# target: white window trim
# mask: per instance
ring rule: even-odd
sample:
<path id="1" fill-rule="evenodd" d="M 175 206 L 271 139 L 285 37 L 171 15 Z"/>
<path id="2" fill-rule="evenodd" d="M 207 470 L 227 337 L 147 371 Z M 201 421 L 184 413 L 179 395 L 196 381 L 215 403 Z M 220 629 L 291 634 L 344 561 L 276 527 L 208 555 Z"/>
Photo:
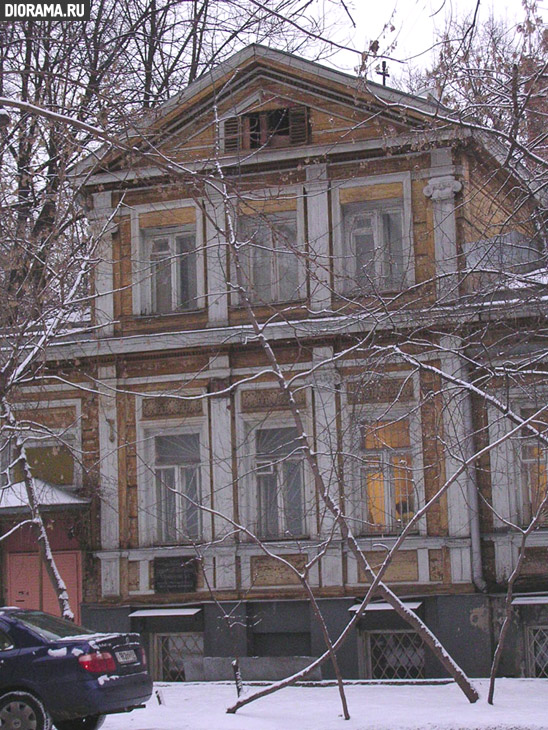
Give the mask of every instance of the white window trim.
<path id="1" fill-rule="evenodd" d="M 275 215 L 277 211 L 270 211 L 264 214 L 260 212 L 260 207 L 263 202 L 278 199 L 296 199 L 296 207 L 295 211 L 296 216 L 297 234 L 296 247 L 302 255 L 296 256 L 297 262 L 297 274 L 298 286 L 301 291 L 301 296 L 287 302 L 275 300 L 264 302 L 265 306 L 299 302 L 307 299 L 308 278 L 308 267 L 306 263 L 306 253 L 307 241 L 305 240 L 306 230 L 304 211 L 304 201 L 305 193 L 303 185 L 289 188 L 270 188 L 261 190 L 260 193 L 239 198 L 233 200 L 234 217 L 233 222 L 234 230 L 238 231 L 238 202 L 251 206 L 256 202 L 258 209 L 256 213 L 248 214 L 244 217 L 258 217 L 271 214 Z M 230 295 L 230 305 L 234 307 L 242 307 L 241 296 L 233 291 Z M 236 275 L 232 264 L 231 278 L 235 281 Z M 263 302 L 254 302 L 259 306 L 263 304 Z M 279 211 L 282 213 L 291 211 Z"/>
<path id="2" fill-rule="evenodd" d="M 346 388 L 341 392 L 341 405 L 342 411 L 344 451 L 352 455 L 356 441 L 361 442 L 361 434 L 362 424 L 382 420 L 395 421 L 400 418 L 408 418 L 409 422 L 410 448 L 412 459 L 412 469 L 417 495 L 417 509 L 425 504 L 424 469 L 422 442 L 422 428 L 420 408 L 416 396 L 405 404 L 399 402 L 394 404 L 386 403 L 366 403 L 355 406 L 349 403 Z M 360 474 L 361 468 L 352 462 L 345 468 L 344 481 L 350 485 L 352 490 L 361 490 Z M 417 527 L 410 535 L 428 536 L 426 516 L 422 516 L 418 521 Z M 418 374 L 413 374 L 411 378 L 413 383 L 413 393 L 420 393 L 420 384 Z M 352 417 L 354 408 L 362 408 L 364 412 L 364 418 L 359 418 L 357 424 Z M 370 531 L 357 534 L 360 538 L 372 538 L 380 536 L 381 532 Z M 393 376 L 385 375 L 384 379 L 391 378 L 401 380 L 403 373 L 398 373 Z M 397 532 L 388 532 L 386 536 L 397 536 Z M 350 383 L 353 379 L 347 379 L 345 383 Z M 346 471 L 349 467 L 350 473 Z"/>
<path id="3" fill-rule="evenodd" d="M 238 491 L 240 514 L 240 521 L 254 534 L 258 535 L 259 518 L 258 514 L 257 483 L 255 476 L 255 452 L 256 434 L 249 438 L 249 433 L 262 429 L 296 427 L 289 410 L 247 414 L 241 411 L 241 395 L 246 389 L 237 391 L 237 413 L 241 416 L 237 418 L 236 431 L 238 461 L 239 487 Z M 315 517 L 313 483 L 303 455 L 303 526 L 304 530 L 302 539 L 307 540 L 316 532 Z M 305 423 L 306 432 L 311 434 L 312 430 L 310 419 L 301 407 L 301 416 Z M 268 538 L 267 542 L 272 543 L 280 542 L 284 544 L 291 542 L 291 538 Z M 277 388 L 275 383 L 268 383 L 257 386 L 252 390 Z"/>
<path id="4" fill-rule="evenodd" d="M 170 419 L 143 421 L 139 412 L 137 413 L 139 419 L 137 453 L 138 464 L 137 470 L 139 516 L 139 541 L 140 547 L 154 546 L 160 548 L 156 541 L 155 482 L 155 468 L 154 437 L 159 436 L 200 434 L 200 473 L 201 505 L 207 508 L 211 507 L 210 488 L 209 444 L 207 418 L 203 416 L 182 419 Z M 201 532 L 200 544 L 211 541 L 211 520 L 209 512 L 202 510 L 200 518 Z M 188 545 L 192 542 L 185 542 L 180 545 Z M 138 411 L 142 410 L 140 402 Z"/>
<path id="5" fill-rule="evenodd" d="M 506 438 L 500 445 L 491 451 L 491 482 L 493 507 L 500 516 L 519 526 L 523 526 L 524 508 L 523 502 L 524 498 L 522 479 L 521 445 L 523 441 L 518 430 L 515 436 Z M 505 416 L 492 406 L 488 406 L 489 442 L 493 443 L 515 428 L 515 424 L 511 423 Z M 540 408 L 524 397 L 516 391 L 511 391 L 509 398 L 511 411 L 520 414 L 523 409 Z M 548 403 L 548 390 L 540 389 L 535 393 L 537 402 L 543 401 Z M 495 529 L 505 529 L 506 525 L 493 514 Z M 538 529 L 537 535 L 548 534 L 548 527 L 540 525 Z M 508 396 L 504 393 L 498 393 L 501 399 Z M 531 434 L 532 440 L 535 435 Z"/>
<path id="6" fill-rule="evenodd" d="M 143 298 L 141 310 L 143 314 L 154 315 L 160 315 L 179 314 L 199 309 L 197 295 L 191 307 L 180 307 L 179 274 L 179 255 L 176 250 L 177 238 L 192 234 L 196 245 L 196 228 L 193 223 L 179 226 L 167 226 L 163 228 L 153 228 L 143 229 L 141 234 L 142 260 L 149 271 L 142 278 L 142 292 Z M 171 311 L 166 312 L 159 312 L 154 297 L 152 262 L 152 247 L 155 241 L 161 239 L 167 239 L 169 249 L 172 301 Z M 197 266 L 196 247 L 194 250 L 195 262 Z M 198 271 L 195 272 L 197 286 Z"/>
<path id="7" fill-rule="evenodd" d="M 163 227 L 141 228 L 139 224 L 139 216 L 144 213 L 165 211 L 177 209 L 194 207 L 196 214 L 195 230 L 196 234 L 196 308 L 170 313 L 176 315 L 183 315 L 187 312 L 204 309 L 206 305 L 206 297 L 204 271 L 205 262 L 204 245 L 204 236 L 202 210 L 198 202 L 193 199 L 183 199 L 179 200 L 131 206 L 130 211 L 132 275 L 132 307 L 134 316 L 170 316 L 170 314 L 160 315 L 151 311 L 150 276 L 150 267 L 146 261 L 144 240 L 148 231 L 153 230 L 160 233 Z M 175 226 L 171 225 L 164 227 L 166 231 L 173 232 L 179 230 L 183 231 L 188 225 Z"/>
<path id="8" fill-rule="evenodd" d="M 334 263 L 335 285 L 336 292 L 343 293 L 349 289 L 344 285 L 348 275 L 348 268 L 345 262 L 345 258 L 348 254 L 344 239 L 342 205 L 340 201 L 340 191 L 356 187 L 377 186 L 383 184 L 402 183 L 403 191 L 403 198 L 388 198 L 377 201 L 363 201 L 372 207 L 387 211 L 402 206 L 402 245 L 404 264 L 404 283 L 407 288 L 415 284 L 415 262 L 412 213 L 411 178 L 410 172 L 381 175 L 372 177 L 354 179 L 340 184 L 332 182 L 332 207 Z"/>

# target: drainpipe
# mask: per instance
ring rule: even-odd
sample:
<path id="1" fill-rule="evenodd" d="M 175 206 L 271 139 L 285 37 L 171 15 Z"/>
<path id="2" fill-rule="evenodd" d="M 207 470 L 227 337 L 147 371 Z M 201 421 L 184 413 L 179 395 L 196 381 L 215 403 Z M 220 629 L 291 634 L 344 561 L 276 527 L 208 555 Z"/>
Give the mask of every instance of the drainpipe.
<path id="1" fill-rule="evenodd" d="M 477 589 L 482 592 L 487 592 L 487 585 L 483 573 L 483 566 L 481 552 L 480 515 L 476 467 L 475 463 L 467 468 L 467 476 L 470 525 L 472 581 Z M 467 444 L 466 452 L 468 457 L 472 456 L 474 452 L 472 435 L 473 431 L 471 396 L 467 393 L 465 397 L 462 410 Z"/>
<path id="2" fill-rule="evenodd" d="M 481 552 L 481 543 L 480 520 L 477 476 L 475 462 L 466 469 L 468 512 L 470 529 L 472 582 L 478 591 L 487 592 L 487 585 L 483 575 L 483 566 Z M 470 459 L 474 454 L 472 408 L 471 395 L 464 389 L 462 399 L 458 405 L 462 422 L 462 445 L 465 459 Z M 469 381 L 467 370 L 457 354 L 448 357 L 447 365 L 454 376 L 465 383 Z M 452 337 L 448 336 L 441 341 L 448 353 L 458 353 L 463 349 L 462 340 L 456 336 Z"/>

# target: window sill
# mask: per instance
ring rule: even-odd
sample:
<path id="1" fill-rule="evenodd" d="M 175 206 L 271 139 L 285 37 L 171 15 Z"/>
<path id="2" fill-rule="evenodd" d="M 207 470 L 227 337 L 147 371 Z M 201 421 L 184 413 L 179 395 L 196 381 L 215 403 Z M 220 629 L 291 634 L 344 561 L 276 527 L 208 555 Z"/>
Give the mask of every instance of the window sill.
<path id="1" fill-rule="evenodd" d="M 363 531 L 356 534 L 357 539 L 358 538 L 399 537 L 403 531 L 403 528 L 398 529 L 394 528 L 387 528 L 383 529 L 379 528 L 380 529 L 371 529 L 367 531 Z M 412 530 L 407 534 L 411 535 L 419 535 L 419 529 L 417 528 Z"/>
<path id="2" fill-rule="evenodd" d="M 288 307 L 294 308 L 306 306 L 306 299 L 294 299 L 296 300 L 276 301 L 267 302 L 257 301 L 252 301 L 251 304 L 252 308 L 256 310 L 265 309 L 271 310 L 272 308 L 281 309 Z M 244 311 L 247 305 L 243 303 L 238 303 L 229 305 L 229 310 L 235 312 Z"/>
<path id="3" fill-rule="evenodd" d="M 290 536 L 284 535 L 276 537 L 277 536 L 263 536 L 257 535 L 257 539 L 262 542 L 275 543 L 291 543 L 308 540 L 310 539 L 309 535 Z"/>
<path id="4" fill-rule="evenodd" d="M 179 548 L 177 547 L 186 548 L 192 548 L 196 545 L 200 545 L 204 543 L 204 539 L 200 536 L 195 538 L 194 540 L 181 540 L 170 542 L 166 542 L 154 541 L 151 545 L 151 547 L 156 548 Z"/>
<path id="5" fill-rule="evenodd" d="M 178 316 L 203 313 L 207 311 L 205 307 L 199 308 L 187 309 L 166 313 L 135 313 L 134 317 L 141 320 L 149 319 L 150 320 L 154 320 L 177 317 Z"/>
<path id="6" fill-rule="evenodd" d="M 377 289 L 371 288 L 372 289 L 359 288 L 344 290 L 340 290 L 338 295 L 350 299 L 362 299 L 369 298 L 380 295 L 387 296 L 395 296 L 400 295 L 408 289 L 411 285 L 406 282 L 400 287 L 394 287 Z"/>

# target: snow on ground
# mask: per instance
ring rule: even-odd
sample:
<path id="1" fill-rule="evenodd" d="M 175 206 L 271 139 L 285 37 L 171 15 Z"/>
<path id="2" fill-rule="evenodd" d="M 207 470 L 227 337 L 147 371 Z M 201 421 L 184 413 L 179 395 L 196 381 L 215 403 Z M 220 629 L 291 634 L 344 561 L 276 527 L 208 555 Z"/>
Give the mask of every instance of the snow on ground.
<path id="1" fill-rule="evenodd" d="M 137 710 L 128 715 L 112 715 L 105 722 L 102 730 L 338 730 L 490 730 L 548 730 L 548 680 L 534 679 L 499 679 L 493 707 L 486 702 L 488 684 L 486 680 L 474 680 L 482 698 L 472 706 L 454 684 L 414 685 L 373 685 L 352 683 L 346 686 L 351 719 L 347 723 L 342 719 L 338 691 L 336 686 L 291 687 L 247 705 L 232 716 L 224 711 L 236 698 L 235 685 L 226 683 L 159 683 L 155 685 L 166 704 L 159 705 L 154 695 L 145 709 Z"/>

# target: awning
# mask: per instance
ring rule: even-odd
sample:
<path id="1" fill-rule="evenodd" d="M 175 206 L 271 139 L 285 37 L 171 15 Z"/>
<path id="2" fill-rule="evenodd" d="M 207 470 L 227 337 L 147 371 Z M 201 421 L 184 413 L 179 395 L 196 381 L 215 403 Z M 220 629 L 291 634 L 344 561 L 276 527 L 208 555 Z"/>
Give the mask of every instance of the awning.
<path id="1" fill-rule="evenodd" d="M 82 508 L 89 505 L 90 500 L 76 496 L 73 492 L 51 484 L 35 477 L 34 482 L 36 497 L 40 508 L 47 510 L 52 510 L 73 508 Z M 0 515 L 14 513 L 19 513 L 29 511 L 27 494 L 24 482 L 20 482 L 0 488 Z"/>
<path id="2" fill-rule="evenodd" d="M 537 605 L 548 604 L 548 594 L 531 594 L 529 595 L 518 596 L 512 600 L 512 605 Z"/>
<path id="3" fill-rule="evenodd" d="M 178 608 L 162 608 L 140 609 L 129 614 L 129 618 L 142 617 L 156 617 L 179 616 L 191 616 L 195 615 L 201 611 L 201 607 L 182 607 Z"/>
<path id="4" fill-rule="evenodd" d="M 383 611 L 394 610 L 391 604 L 384 602 L 376 602 L 374 603 L 370 603 L 365 607 L 365 612 L 370 611 Z M 405 607 L 410 610 L 414 610 L 418 608 L 422 605 L 422 601 L 409 601 L 405 602 L 402 602 Z M 353 605 L 347 610 L 353 612 L 357 612 L 361 605 L 361 603 L 357 603 Z"/>

